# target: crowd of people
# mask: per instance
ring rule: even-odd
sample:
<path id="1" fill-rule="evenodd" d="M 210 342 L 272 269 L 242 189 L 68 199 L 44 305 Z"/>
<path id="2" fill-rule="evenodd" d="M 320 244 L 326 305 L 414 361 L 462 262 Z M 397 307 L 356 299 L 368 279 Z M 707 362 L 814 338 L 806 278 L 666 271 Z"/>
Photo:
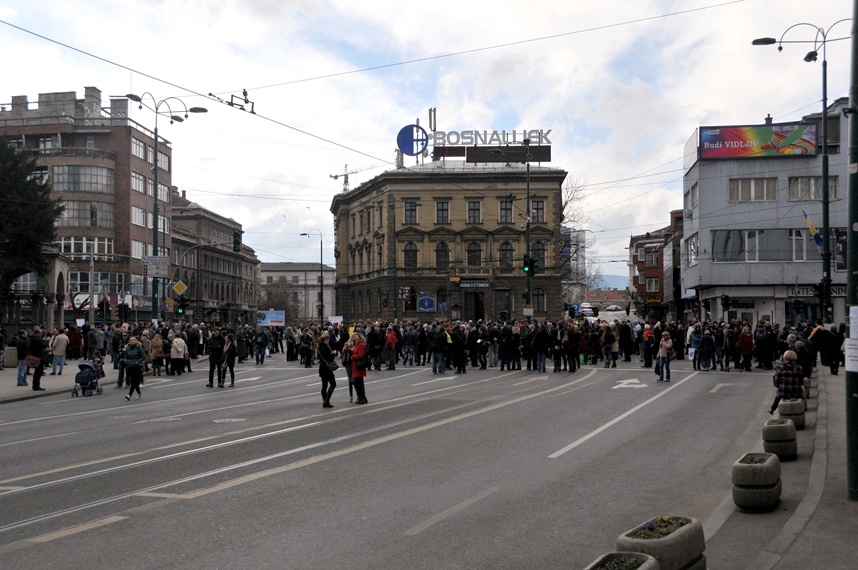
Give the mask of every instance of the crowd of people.
<path id="1" fill-rule="evenodd" d="M 235 365 L 251 359 L 260 367 L 271 354 L 283 353 L 288 361 L 307 368 L 318 366 L 324 407 L 332 407 L 331 398 L 336 385 L 336 371 L 342 364 L 349 382 L 349 402 L 367 404 L 364 379 L 368 371 L 395 370 L 397 366 L 431 366 L 433 375 L 451 370 L 464 375 L 470 369 L 526 370 L 539 372 L 574 373 L 584 365 L 617 368 L 617 363 L 637 361 L 639 366 L 653 369 L 659 381 L 670 382 L 670 362 L 690 358 L 694 370 L 751 371 L 755 361 L 757 369 L 774 370 L 789 350 L 803 370 L 816 364 L 818 354 L 834 375 L 844 360 L 843 348 L 845 325 L 824 327 L 821 322 L 803 322 L 793 327 L 781 327 L 762 320 L 754 326 L 747 322 L 692 322 L 687 328 L 681 323 L 644 323 L 634 318 L 594 321 L 567 319 L 550 322 L 451 322 L 356 323 L 348 328 L 340 324 L 310 324 L 291 327 L 229 327 L 201 324 L 179 324 L 156 326 L 148 323 L 64 328 L 21 330 L 15 339 L 6 340 L 0 334 L 0 349 L 13 342 L 18 350 L 18 385 L 25 386 L 32 370 L 32 390 L 41 390 L 40 380 L 48 366 L 52 375 L 62 375 L 67 361 L 83 358 L 100 362 L 108 358 L 118 371 L 116 388 L 130 387 L 129 400 L 136 391 L 138 397 L 145 372 L 154 376 L 183 374 L 200 355 L 208 355 L 209 370 L 207 388 L 235 385 Z"/>

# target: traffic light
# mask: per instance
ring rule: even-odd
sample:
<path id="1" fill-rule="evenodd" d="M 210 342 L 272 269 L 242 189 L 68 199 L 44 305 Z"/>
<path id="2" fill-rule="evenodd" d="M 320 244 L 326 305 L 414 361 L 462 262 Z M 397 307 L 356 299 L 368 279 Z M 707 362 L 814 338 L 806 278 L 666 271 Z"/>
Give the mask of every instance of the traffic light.
<path id="1" fill-rule="evenodd" d="M 178 300 L 177 310 L 177 314 L 182 318 L 185 314 L 186 310 L 188 306 L 188 299 L 184 296 L 180 296 Z"/>
<path id="2" fill-rule="evenodd" d="M 527 274 L 532 274 L 533 268 L 533 260 L 531 256 L 526 253 L 523 260 L 523 271 Z"/>
<path id="3" fill-rule="evenodd" d="M 811 285 L 815 297 L 822 301 L 824 297 L 823 292 L 823 284 L 821 283 L 817 283 Z"/>
<path id="4" fill-rule="evenodd" d="M 706 312 L 710 311 L 711 305 L 711 303 L 709 299 L 705 299 L 703 302 L 703 307 Z"/>
<path id="5" fill-rule="evenodd" d="M 105 322 L 109 320 L 110 316 L 110 304 L 107 299 L 103 298 L 99 304 L 99 309 L 101 320 Z"/>
<path id="6" fill-rule="evenodd" d="M 241 233 L 236 230 L 233 234 L 233 251 L 237 253 L 241 252 Z"/>
<path id="7" fill-rule="evenodd" d="M 727 311 L 729 311 L 731 305 L 731 301 L 729 295 L 725 294 L 722 294 L 721 299 L 722 310 L 726 312 Z"/>
<path id="8" fill-rule="evenodd" d="M 796 299 L 793 303 L 793 313 L 797 316 L 803 315 L 804 313 L 804 303 L 800 299 Z"/>

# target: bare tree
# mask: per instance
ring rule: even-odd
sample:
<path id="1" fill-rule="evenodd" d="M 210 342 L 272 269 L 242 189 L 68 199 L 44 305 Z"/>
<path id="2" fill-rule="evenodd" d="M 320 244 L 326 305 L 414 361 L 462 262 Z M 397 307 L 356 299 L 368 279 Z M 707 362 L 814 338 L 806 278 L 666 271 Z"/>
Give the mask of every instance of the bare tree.
<path id="1" fill-rule="evenodd" d="M 296 322 L 299 312 L 299 303 L 297 297 L 298 290 L 290 283 L 284 279 L 264 284 L 263 285 L 260 292 L 262 297 L 258 306 L 263 307 L 269 307 L 278 310 L 285 310 L 286 322 Z"/>
<path id="2" fill-rule="evenodd" d="M 562 190 L 562 223 L 563 233 L 560 264 L 564 295 L 568 302 L 583 302 L 586 291 L 598 288 L 604 284 L 601 270 L 587 253 L 596 244 L 592 232 L 583 228 L 591 221 L 584 211 L 586 189 L 578 177 L 568 177 Z"/>

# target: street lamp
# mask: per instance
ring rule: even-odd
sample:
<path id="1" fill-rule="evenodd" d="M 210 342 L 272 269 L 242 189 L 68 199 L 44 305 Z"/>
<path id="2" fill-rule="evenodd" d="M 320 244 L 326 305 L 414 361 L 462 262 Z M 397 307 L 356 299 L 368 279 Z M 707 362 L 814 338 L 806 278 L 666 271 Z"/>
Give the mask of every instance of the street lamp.
<path id="1" fill-rule="evenodd" d="M 525 228 L 526 250 L 525 255 L 531 259 L 531 220 L 532 216 L 530 194 L 530 162 L 532 158 L 530 151 L 530 139 L 524 139 L 523 143 L 525 151 L 526 173 L 526 198 L 525 202 L 526 212 L 526 224 Z M 533 270 L 526 271 L 526 308 L 532 309 L 532 276 Z M 530 321 L 530 314 L 528 314 L 528 321 Z"/>
<path id="2" fill-rule="evenodd" d="M 158 129 L 158 117 L 162 114 L 170 118 L 170 124 L 177 122 L 182 122 L 188 117 L 188 113 L 205 113 L 208 109 L 201 107 L 194 107 L 188 108 L 182 100 L 175 97 L 168 97 L 158 101 L 150 92 L 146 92 L 141 96 L 134 94 L 126 94 L 126 98 L 139 104 L 138 108 L 143 109 L 143 98 L 148 95 L 154 106 L 153 110 L 155 114 L 153 172 L 154 183 L 153 194 L 153 256 L 158 256 L 158 228 L 159 224 L 158 183 L 158 146 L 159 142 Z M 159 314 L 159 309 L 157 293 L 158 283 L 158 278 L 153 275 L 152 282 L 152 322 L 157 322 Z M 179 102 L 185 111 L 184 116 L 173 114 L 169 101 Z M 167 108 L 166 112 L 159 111 L 163 104 Z"/>
<path id="3" fill-rule="evenodd" d="M 306 232 L 302 233 L 299 235 L 309 237 L 313 231 L 319 232 L 320 242 L 320 269 L 319 284 L 320 288 L 319 309 L 319 321 L 320 327 L 324 325 L 324 292 L 323 284 L 324 276 L 323 253 L 323 238 L 322 233 L 318 228 L 313 228 Z"/>
<path id="4" fill-rule="evenodd" d="M 827 63 L 826 48 L 828 40 L 828 34 L 835 25 L 852 19 L 841 19 L 832 24 L 827 30 L 816 25 L 804 22 L 795 24 L 786 29 L 779 40 L 769 37 L 759 38 L 752 41 L 752 45 L 778 45 L 778 51 L 782 51 L 784 43 L 813 43 L 813 49 L 804 56 L 804 62 L 817 62 L 820 46 L 822 50 L 822 103 L 821 126 L 822 158 L 822 222 L 823 244 L 822 262 L 823 266 L 822 289 L 822 306 L 823 318 L 832 323 L 833 315 L 831 308 L 831 265 L 829 207 L 829 165 L 827 133 L 828 129 L 827 96 Z M 800 41 L 784 42 L 784 38 L 789 31 L 800 26 L 808 26 L 815 30 L 815 37 L 813 41 Z"/>

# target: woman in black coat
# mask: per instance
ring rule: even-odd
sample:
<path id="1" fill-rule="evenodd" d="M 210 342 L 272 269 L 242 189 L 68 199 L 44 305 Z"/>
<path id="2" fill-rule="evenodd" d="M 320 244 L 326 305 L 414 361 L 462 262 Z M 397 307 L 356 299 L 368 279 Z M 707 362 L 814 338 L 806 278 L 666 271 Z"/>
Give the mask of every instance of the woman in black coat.
<path id="1" fill-rule="evenodd" d="M 234 387 L 235 377 L 234 368 L 236 359 L 238 352 L 238 348 L 236 344 L 235 336 L 232 334 L 228 334 L 226 338 L 226 342 L 224 346 L 222 359 L 223 365 L 221 369 L 221 376 L 219 380 L 219 386 L 223 388 L 227 371 L 229 371 L 231 379 L 230 387 Z"/>
<path id="2" fill-rule="evenodd" d="M 319 366 L 319 376 L 321 377 L 322 385 L 321 393 L 323 400 L 323 408 L 333 408 L 333 404 L 329 403 L 336 386 L 335 376 L 329 365 L 334 362 L 334 356 L 329 344 L 330 338 L 328 333 L 323 333 L 319 338 L 318 348 Z"/>

